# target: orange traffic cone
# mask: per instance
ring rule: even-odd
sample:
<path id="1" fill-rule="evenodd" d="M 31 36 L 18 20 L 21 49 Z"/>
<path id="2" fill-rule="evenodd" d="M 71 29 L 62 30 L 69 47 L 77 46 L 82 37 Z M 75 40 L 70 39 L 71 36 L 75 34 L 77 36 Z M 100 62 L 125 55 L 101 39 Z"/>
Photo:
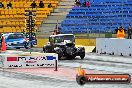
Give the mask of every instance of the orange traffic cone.
<path id="1" fill-rule="evenodd" d="M 2 51 L 6 51 L 6 44 L 4 40 L 4 37 L 2 35 L 2 45 L 1 49 Z"/>

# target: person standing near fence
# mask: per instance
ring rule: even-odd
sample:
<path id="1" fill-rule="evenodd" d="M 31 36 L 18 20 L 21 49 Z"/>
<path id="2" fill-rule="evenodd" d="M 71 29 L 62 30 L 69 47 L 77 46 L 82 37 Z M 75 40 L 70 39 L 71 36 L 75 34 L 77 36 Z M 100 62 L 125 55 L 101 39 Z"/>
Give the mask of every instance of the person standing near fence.
<path id="1" fill-rule="evenodd" d="M 117 32 L 117 38 L 125 38 L 125 29 L 122 27 L 121 26 Z"/>
<path id="2" fill-rule="evenodd" d="M 128 32 L 128 39 L 131 39 L 132 31 L 132 29 L 130 25 L 128 28 L 127 34 Z"/>

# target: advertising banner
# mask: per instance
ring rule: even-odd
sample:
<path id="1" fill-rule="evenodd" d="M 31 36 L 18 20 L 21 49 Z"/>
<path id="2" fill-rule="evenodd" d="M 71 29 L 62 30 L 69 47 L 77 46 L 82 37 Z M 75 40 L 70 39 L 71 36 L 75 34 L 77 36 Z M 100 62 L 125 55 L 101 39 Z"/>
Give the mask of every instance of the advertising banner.
<path id="1" fill-rule="evenodd" d="M 57 60 L 58 62 L 58 55 L 56 54 L 52 54 L 54 53 L 50 54 L 52 53 L 48 54 L 45 54 L 41 55 L 43 54 L 39 55 L 41 54 L 35 55 L 27 55 L 29 56 L 23 55 L 11 55 L 7 54 L 2 56 L 5 58 L 5 59 L 3 63 L 4 66 L 2 67 L 7 68 L 30 68 L 45 67 L 55 67 L 55 61 Z"/>

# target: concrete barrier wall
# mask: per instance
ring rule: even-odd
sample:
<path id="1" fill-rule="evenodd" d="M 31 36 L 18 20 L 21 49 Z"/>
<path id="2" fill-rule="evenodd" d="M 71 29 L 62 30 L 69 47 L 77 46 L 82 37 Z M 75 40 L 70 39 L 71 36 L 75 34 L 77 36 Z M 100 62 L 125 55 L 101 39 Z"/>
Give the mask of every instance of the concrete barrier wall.
<path id="1" fill-rule="evenodd" d="M 75 42 L 76 45 L 91 46 L 95 46 L 96 44 L 96 39 L 76 39 Z M 48 39 L 41 39 L 39 38 L 37 42 L 37 47 L 43 47 L 43 45 L 45 45 L 48 41 Z"/>
<path id="2" fill-rule="evenodd" d="M 97 38 L 96 41 L 96 52 L 100 54 L 103 53 L 116 55 L 131 56 L 132 56 L 132 46 L 131 48 L 132 44 L 132 39 L 126 39 L 112 38 Z"/>

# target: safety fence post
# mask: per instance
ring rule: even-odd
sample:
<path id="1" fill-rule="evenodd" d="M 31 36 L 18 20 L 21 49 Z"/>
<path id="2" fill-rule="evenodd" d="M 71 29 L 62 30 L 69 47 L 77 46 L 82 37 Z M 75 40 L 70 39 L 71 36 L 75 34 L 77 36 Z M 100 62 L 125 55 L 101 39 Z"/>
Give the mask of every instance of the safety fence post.
<path id="1" fill-rule="evenodd" d="M 57 68 L 57 64 L 58 66 L 57 60 L 55 60 L 55 70 L 53 71 L 58 71 Z"/>

